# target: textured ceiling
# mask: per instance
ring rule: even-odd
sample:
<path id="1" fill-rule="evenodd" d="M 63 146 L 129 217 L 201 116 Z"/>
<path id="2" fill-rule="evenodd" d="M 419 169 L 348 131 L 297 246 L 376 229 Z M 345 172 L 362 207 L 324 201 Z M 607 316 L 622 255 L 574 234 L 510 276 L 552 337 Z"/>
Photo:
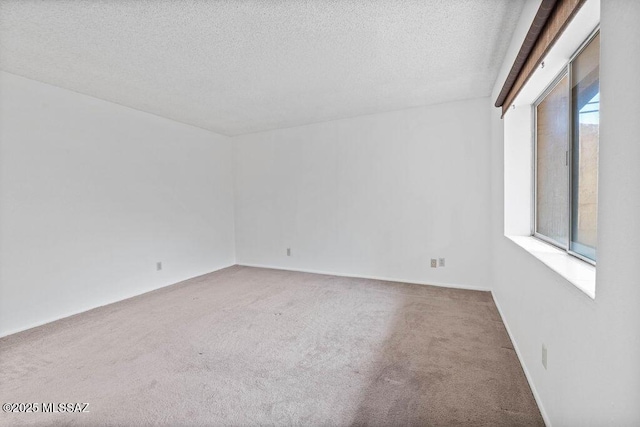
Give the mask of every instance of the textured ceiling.
<path id="1" fill-rule="evenodd" d="M 523 5 L 523 0 L 400 0 L 214 1 L 110 0 L 98 1 L 34 0 L 0 1 L 0 69 L 228 135 L 233 135 L 489 95 Z"/>

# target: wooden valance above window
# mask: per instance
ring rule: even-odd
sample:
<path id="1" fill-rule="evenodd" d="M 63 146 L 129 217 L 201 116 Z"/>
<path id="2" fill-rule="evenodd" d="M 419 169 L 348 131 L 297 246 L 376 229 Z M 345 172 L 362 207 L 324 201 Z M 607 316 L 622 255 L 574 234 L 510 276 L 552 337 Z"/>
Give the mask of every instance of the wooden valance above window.
<path id="1" fill-rule="evenodd" d="M 503 116 L 522 88 L 545 57 L 575 15 L 586 0 L 542 0 L 539 8 L 512 67 L 495 103 L 495 107 L 502 107 Z"/>

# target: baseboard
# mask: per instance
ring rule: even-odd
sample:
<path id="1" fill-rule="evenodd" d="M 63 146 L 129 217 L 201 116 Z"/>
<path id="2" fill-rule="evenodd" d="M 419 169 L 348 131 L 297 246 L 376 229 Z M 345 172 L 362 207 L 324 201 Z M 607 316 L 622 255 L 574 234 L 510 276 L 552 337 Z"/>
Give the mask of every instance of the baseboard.
<path id="1" fill-rule="evenodd" d="M 368 279 L 392 282 L 433 286 L 448 288 L 468 290 L 490 292 L 489 288 L 455 284 L 420 281 L 386 277 L 361 275 L 310 269 L 303 269 L 256 264 L 242 263 L 238 263 L 239 266 L 262 268 L 268 269 L 290 271 L 309 273 L 328 275 L 355 278 Z"/>
<path id="2" fill-rule="evenodd" d="M 128 295 L 124 297 L 108 301 L 103 304 L 87 307 L 59 316 L 29 325 L 25 327 L 1 333 L 0 338 L 2 338 L 18 333 L 22 332 L 73 316 L 93 310 L 102 307 L 130 299 L 151 292 L 181 283 L 185 281 L 190 280 L 236 265 L 237 264 L 233 263 L 208 272 L 184 279 L 177 282 L 164 285 L 151 289 Z"/>
<path id="3" fill-rule="evenodd" d="M 541 399 L 538 393 L 532 378 L 524 362 L 524 360 L 504 315 L 498 302 L 493 292 L 491 292 L 494 303 L 496 307 L 514 348 L 517 356 L 524 372 L 535 400 L 540 410 L 543 419 L 547 427 L 551 427 L 552 425 L 550 420 L 545 410 Z"/>

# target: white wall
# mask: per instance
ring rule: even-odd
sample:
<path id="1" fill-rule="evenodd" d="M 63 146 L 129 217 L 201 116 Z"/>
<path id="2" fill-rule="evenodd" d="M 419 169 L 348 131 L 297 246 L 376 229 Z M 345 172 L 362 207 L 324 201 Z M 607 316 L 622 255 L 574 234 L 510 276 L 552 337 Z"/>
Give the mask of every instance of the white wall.
<path id="1" fill-rule="evenodd" d="M 0 73 L 0 336 L 154 289 L 234 264 L 232 149 L 229 138 L 128 108 L 6 73 Z M 156 272 L 156 261 L 162 261 L 165 269 Z"/>
<path id="2" fill-rule="evenodd" d="M 601 16 L 601 118 L 597 285 L 594 301 L 504 236 L 503 198 L 504 194 L 503 172 L 504 132 L 499 110 L 492 107 L 492 189 L 493 293 L 522 357 L 522 362 L 531 379 L 548 420 L 554 426 L 640 425 L 640 262 L 640 142 L 640 88 L 637 77 L 640 73 L 640 3 L 624 0 L 602 1 Z M 528 1 L 517 32 L 523 38 L 540 1 Z M 516 37 L 494 90 L 492 102 L 495 98 L 522 40 Z M 548 370 L 541 365 L 541 343 L 548 345 Z"/>
<path id="3" fill-rule="evenodd" d="M 458 285 L 488 289 L 489 258 L 489 151 L 490 124 L 487 98 L 483 98 L 259 133 L 234 138 L 236 199 L 236 243 L 238 263 L 437 284 Z M 430 269 L 429 260 L 445 256 L 447 264 L 445 268 Z M 292 248 L 292 257 L 285 256 L 287 247 Z"/>

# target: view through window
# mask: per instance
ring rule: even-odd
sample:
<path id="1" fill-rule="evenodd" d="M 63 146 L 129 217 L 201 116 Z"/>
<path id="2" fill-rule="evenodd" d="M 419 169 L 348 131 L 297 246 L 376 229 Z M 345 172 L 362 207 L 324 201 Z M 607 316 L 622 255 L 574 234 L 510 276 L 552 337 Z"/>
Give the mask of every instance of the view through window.
<path id="1" fill-rule="evenodd" d="M 599 125 L 599 72 L 600 38 L 597 32 L 569 63 L 566 68 L 542 95 L 535 105 L 535 219 L 534 235 L 590 262 L 596 262 L 597 230 Z"/>

